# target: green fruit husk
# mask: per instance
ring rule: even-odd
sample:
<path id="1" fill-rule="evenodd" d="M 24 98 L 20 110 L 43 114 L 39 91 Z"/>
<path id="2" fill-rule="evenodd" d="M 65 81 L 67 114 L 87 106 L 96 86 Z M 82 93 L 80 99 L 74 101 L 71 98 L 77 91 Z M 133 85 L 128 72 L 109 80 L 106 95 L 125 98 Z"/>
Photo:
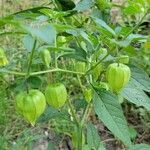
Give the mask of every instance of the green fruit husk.
<path id="1" fill-rule="evenodd" d="M 33 90 L 29 90 L 29 93 L 23 92 L 21 92 L 21 93 L 17 95 L 16 100 L 16 108 L 17 110 L 25 119 L 26 120 L 33 125 L 35 125 L 36 120 L 38 119 L 40 115 L 44 112 L 46 106 L 46 102 L 45 97 L 42 92 L 39 91 L 39 90 L 31 89 Z"/>
<path id="2" fill-rule="evenodd" d="M 92 75 L 94 80 L 96 81 L 100 75 L 103 70 L 103 68 L 102 64 L 98 64 L 92 71 Z M 93 65 L 94 66 L 96 63 L 93 64 Z"/>
<path id="3" fill-rule="evenodd" d="M 47 87 L 45 91 L 46 100 L 49 105 L 57 109 L 63 106 L 65 103 L 67 99 L 67 91 L 65 87 L 62 83 L 54 83 L 56 84 L 52 84 L 48 86 Z"/>
<path id="4" fill-rule="evenodd" d="M 83 96 L 84 94 L 85 100 L 88 102 L 86 103 L 90 103 L 90 102 L 92 99 L 93 94 L 92 89 L 84 89 Z"/>
<path id="5" fill-rule="evenodd" d="M 3 49 L 1 47 L 0 49 L 0 66 L 4 66 L 8 64 L 8 61 L 5 54 Z"/>
<path id="6" fill-rule="evenodd" d="M 86 63 L 84 62 L 78 61 L 76 62 L 75 63 L 75 71 L 78 72 L 84 72 L 82 73 L 86 72 Z"/>
<path id="7" fill-rule="evenodd" d="M 42 50 L 40 54 L 41 54 L 41 58 L 46 67 L 47 67 L 48 69 L 51 62 L 51 56 L 49 50 L 45 49 L 43 50 Z"/>
<path id="8" fill-rule="evenodd" d="M 119 93 L 125 85 L 129 82 L 131 74 L 130 69 L 128 66 L 120 63 L 119 64 L 117 63 L 112 63 L 114 64 L 110 64 L 107 69 L 106 73 L 106 77 L 110 88 L 113 92 Z"/>

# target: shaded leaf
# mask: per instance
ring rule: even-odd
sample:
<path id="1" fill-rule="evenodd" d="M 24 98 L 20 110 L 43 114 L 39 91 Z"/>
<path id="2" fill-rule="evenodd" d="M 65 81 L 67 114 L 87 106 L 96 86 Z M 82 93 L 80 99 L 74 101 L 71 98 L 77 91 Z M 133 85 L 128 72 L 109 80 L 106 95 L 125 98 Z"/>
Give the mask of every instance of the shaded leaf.
<path id="1" fill-rule="evenodd" d="M 148 109 L 150 109 L 150 98 L 140 89 L 134 86 L 136 85 L 134 83 L 131 79 L 130 81 L 126 87 L 125 87 L 121 93 L 122 96 L 130 102 L 136 104 L 138 106 L 143 106 Z"/>
<path id="2" fill-rule="evenodd" d="M 101 142 L 100 138 L 96 129 L 92 123 L 89 123 L 87 126 L 87 141 L 89 149 L 93 149 L 98 150 L 100 147 L 101 149 L 99 150 L 104 150 L 105 149 L 102 143 Z"/>
<path id="3" fill-rule="evenodd" d="M 146 144 L 135 144 L 137 145 L 133 145 L 133 146 L 128 149 L 130 150 L 150 150 L 150 145 Z"/>
<path id="4" fill-rule="evenodd" d="M 102 27 L 112 34 L 113 35 L 115 36 L 116 34 L 114 30 L 110 27 L 102 20 L 98 18 L 92 17 L 93 19 L 96 23 L 98 25 Z"/>
<path id="5" fill-rule="evenodd" d="M 130 142 L 129 134 L 128 130 L 127 123 L 123 114 L 122 108 L 121 107 L 118 101 L 117 96 L 107 91 L 95 91 L 94 94 L 93 101 L 94 105 L 94 109 L 100 120 L 102 120 L 109 130 L 117 137 L 124 142 L 124 144 L 128 145 L 129 147 L 131 144 L 131 140 Z"/>
<path id="6" fill-rule="evenodd" d="M 67 113 L 61 112 L 58 110 L 50 106 L 48 106 L 45 111 L 44 114 L 42 114 L 40 118 L 38 120 L 39 123 L 44 122 L 46 122 L 50 120 L 51 119 L 53 119 L 59 117 L 64 119 L 65 120 L 66 119 L 67 121 L 69 117 Z"/>
<path id="7" fill-rule="evenodd" d="M 147 73 L 143 70 L 139 68 L 135 67 L 130 67 L 131 69 L 132 82 L 135 86 L 136 87 L 139 89 L 141 89 L 145 91 L 150 92 L 150 79 Z"/>
<path id="8" fill-rule="evenodd" d="M 84 11 L 91 8 L 94 4 L 95 3 L 91 0 L 82 0 L 76 5 L 77 6 L 73 9 L 79 11 Z"/>
<path id="9" fill-rule="evenodd" d="M 23 39 L 23 43 L 25 47 L 29 52 L 33 49 L 35 41 L 35 40 L 32 36 L 28 35 L 25 35 Z"/>
<path id="10" fill-rule="evenodd" d="M 39 28 L 34 28 L 30 26 L 23 26 L 24 29 L 34 37 L 41 40 L 46 43 L 51 44 L 53 43 L 56 37 L 56 32 L 54 28 L 50 25 L 45 25 L 47 26 L 43 26 Z"/>

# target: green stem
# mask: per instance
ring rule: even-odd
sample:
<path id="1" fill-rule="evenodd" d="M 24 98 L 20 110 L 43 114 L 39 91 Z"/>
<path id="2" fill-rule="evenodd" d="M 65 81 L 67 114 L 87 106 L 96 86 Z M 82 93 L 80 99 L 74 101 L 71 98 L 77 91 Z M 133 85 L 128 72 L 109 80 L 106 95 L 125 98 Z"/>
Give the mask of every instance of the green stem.
<path id="1" fill-rule="evenodd" d="M 77 145 L 77 150 L 82 150 L 82 137 L 83 133 L 82 135 L 83 130 L 80 124 L 78 127 L 77 125 L 77 136 L 78 134 L 77 138 L 78 136 Z"/>
<path id="2" fill-rule="evenodd" d="M 133 26 L 135 27 L 131 29 L 126 35 L 123 39 L 123 40 L 127 38 L 132 32 L 138 28 L 148 13 L 149 12 L 149 8 L 141 19 L 136 26 Z"/>
<path id="3" fill-rule="evenodd" d="M 55 63 L 55 68 L 58 68 L 57 59 L 57 52 L 54 52 L 54 57 L 55 61 L 54 59 Z M 57 39 L 55 37 L 55 48 L 57 48 Z"/>
<path id="4" fill-rule="evenodd" d="M 68 70 L 57 68 L 55 69 L 47 70 L 35 72 L 30 73 L 30 76 L 32 76 L 44 74 L 52 72 L 63 72 L 73 74 L 85 75 L 85 73 L 81 72 L 79 72 Z M 1 73 L 6 73 L 16 75 L 22 76 L 26 76 L 28 74 L 23 72 L 19 72 L 8 70 L 0 70 Z"/>
<path id="5" fill-rule="evenodd" d="M 77 150 L 82 150 L 82 127 L 76 113 L 75 112 L 73 106 L 68 98 L 68 105 L 70 109 L 72 116 L 76 124 L 77 130 L 77 138 L 78 136 L 77 143 Z"/>
<path id="6" fill-rule="evenodd" d="M 79 75 L 77 73 L 77 78 L 82 91 L 84 94 L 84 91 L 82 83 Z"/>
<path id="7" fill-rule="evenodd" d="M 86 74 L 88 74 L 91 70 L 95 69 L 98 65 L 110 55 L 111 51 L 106 55 L 98 62 L 88 70 L 87 70 Z"/>
<path id="8" fill-rule="evenodd" d="M 78 128 L 79 124 L 80 126 L 79 121 L 73 107 L 69 99 L 68 100 L 68 105 L 70 109 L 72 116 L 73 117 L 75 122 Z"/>
<path id="9" fill-rule="evenodd" d="M 78 74 L 82 75 L 86 74 L 82 72 L 70 71 L 72 70 L 67 70 L 56 68 L 57 69 L 46 70 L 44 71 L 34 72 L 30 74 L 31 76 L 43 74 L 53 72 L 63 72 L 67 73 Z"/>
<path id="10" fill-rule="evenodd" d="M 33 58 L 36 45 L 36 41 L 35 39 L 34 44 L 30 55 L 29 64 L 28 65 L 26 78 L 28 78 L 30 75 L 30 71 L 32 63 Z"/>
<path id="11" fill-rule="evenodd" d="M 89 103 L 86 108 L 83 115 L 81 122 L 81 126 L 83 127 L 85 122 L 87 119 L 91 111 L 92 104 L 90 103 Z"/>
<path id="12" fill-rule="evenodd" d="M 0 70 L 1 73 L 13 74 L 14 75 L 25 76 L 26 74 L 27 73 L 13 71 L 7 70 Z"/>
<path id="13" fill-rule="evenodd" d="M 33 47 L 31 52 L 29 61 L 27 71 L 25 78 L 25 83 L 24 81 L 27 93 L 29 93 L 28 81 L 27 80 L 30 76 L 30 71 L 32 63 L 33 58 L 36 45 L 36 41 L 35 39 Z"/>

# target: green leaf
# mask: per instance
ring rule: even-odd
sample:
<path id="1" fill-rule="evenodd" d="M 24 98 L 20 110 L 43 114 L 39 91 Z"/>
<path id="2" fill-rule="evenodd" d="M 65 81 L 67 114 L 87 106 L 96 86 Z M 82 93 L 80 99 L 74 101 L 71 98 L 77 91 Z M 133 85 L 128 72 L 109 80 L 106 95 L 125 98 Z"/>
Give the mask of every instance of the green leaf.
<path id="1" fill-rule="evenodd" d="M 40 10 L 40 12 L 41 12 L 52 19 L 54 19 L 66 16 L 70 14 L 69 12 L 60 11 L 56 11 L 51 9 L 44 9 L 46 8 Z"/>
<path id="2" fill-rule="evenodd" d="M 130 45 L 132 41 L 136 41 L 145 39 L 148 37 L 143 35 L 137 34 L 130 34 L 125 40 L 119 41 L 114 40 L 116 39 L 111 39 L 111 43 L 112 42 L 122 47 L 126 47 Z"/>
<path id="3" fill-rule="evenodd" d="M 101 141 L 96 129 L 92 123 L 89 123 L 87 126 L 87 141 L 89 149 L 93 149 L 98 150 L 101 146 L 101 149 L 99 150 L 104 150 L 105 149 L 102 143 L 101 142 Z"/>
<path id="4" fill-rule="evenodd" d="M 62 9 L 63 11 L 72 10 L 75 6 L 74 2 L 71 0 L 55 0 L 55 1 L 59 7 L 59 9 Z"/>
<path id="5" fill-rule="evenodd" d="M 47 26 L 43 26 L 39 28 L 34 28 L 30 26 L 23 26 L 24 29 L 30 34 L 34 37 L 41 40 L 46 43 L 51 44 L 53 43 L 56 37 L 56 32 L 54 28 L 50 25 L 45 25 Z"/>
<path id="6" fill-rule="evenodd" d="M 42 83 L 42 79 L 40 77 L 34 76 L 30 76 L 27 80 L 28 83 L 30 88 L 37 89 L 41 87 Z"/>
<path id="7" fill-rule="evenodd" d="M 150 145 L 146 144 L 145 144 L 141 143 L 143 144 L 139 144 L 133 145 L 133 146 L 128 149 L 130 150 L 150 150 Z"/>
<path id="8" fill-rule="evenodd" d="M 145 91 L 150 92 L 150 79 L 147 73 L 143 70 L 139 68 L 135 67 L 130 67 L 131 69 L 132 82 L 135 86 L 136 87 L 139 89 L 141 89 Z"/>
<path id="9" fill-rule="evenodd" d="M 136 140 L 134 139 L 136 138 L 138 134 L 136 130 L 135 131 L 134 126 L 129 126 L 129 130 L 130 136 L 132 140 Z"/>
<path id="10" fill-rule="evenodd" d="M 35 41 L 35 40 L 32 36 L 28 35 L 25 35 L 23 39 L 23 43 L 25 47 L 29 52 L 32 51 Z"/>
<path id="11" fill-rule="evenodd" d="M 59 110 L 55 109 L 54 108 L 49 106 L 50 107 L 47 107 L 44 113 L 45 114 L 42 114 L 40 118 L 38 120 L 39 123 L 46 122 L 50 120 L 51 119 L 53 119 L 59 117 L 65 119 L 63 120 L 68 120 L 69 118 L 68 114 L 65 112 L 60 112 Z"/>
<path id="12" fill-rule="evenodd" d="M 91 45 L 92 48 L 93 46 L 93 44 L 89 38 L 87 33 L 83 31 L 80 31 L 80 35 Z"/>
<path id="13" fill-rule="evenodd" d="M 90 9 L 94 4 L 95 3 L 91 0 L 82 0 L 76 5 L 77 6 L 73 9 L 79 11 L 84 11 Z"/>
<path id="14" fill-rule="evenodd" d="M 110 27 L 102 20 L 98 18 L 92 17 L 96 24 L 107 30 L 109 32 L 114 36 L 116 36 L 116 34 L 114 30 Z"/>
<path id="15" fill-rule="evenodd" d="M 53 143 L 49 142 L 47 150 L 56 150 L 56 147 Z"/>
<path id="16" fill-rule="evenodd" d="M 124 14 L 129 15 L 133 15 L 141 12 L 141 8 L 139 4 L 134 2 L 132 3 L 134 4 L 127 6 L 129 7 L 124 8 L 123 10 Z"/>
<path id="17" fill-rule="evenodd" d="M 128 130 L 127 123 L 123 114 L 123 112 L 121 107 L 118 101 L 117 96 L 107 91 L 96 91 L 95 90 L 93 99 L 94 105 L 94 109 L 100 120 L 102 120 L 109 130 L 125 144 L 129 146 L 131 145 L 131 140 L 130 142 L 129 134 Z"/>
<path id="18" fill-rule="evenodd" d="M 150 99 L 144 92 L 144 91 L 136 87 L 135 88 L 135 84 L 132 79 L 131 81 L 130 79 L 130 81 L 126 87 L 125 87 L 121 93 L 122 96 L 130 102 L 136 104 L 138 106 L 143 106 L 147 109 L 150 109 Z"/>

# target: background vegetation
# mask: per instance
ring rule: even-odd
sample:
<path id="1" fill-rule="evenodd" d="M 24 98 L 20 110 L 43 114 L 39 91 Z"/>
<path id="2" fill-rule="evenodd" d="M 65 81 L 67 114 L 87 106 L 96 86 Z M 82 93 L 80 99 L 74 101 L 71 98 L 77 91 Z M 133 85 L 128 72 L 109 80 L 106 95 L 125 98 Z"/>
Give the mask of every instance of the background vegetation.
<path id="1" fill-rule="evenodd" d="M 50 50 L 53 60 L 50 67 L 55 66 L 55 56 L 63 56 L 58 58 L 58 63 L 59 67 L 69 70 L 73 70 L 75 61 L 81 61 L 85 62 L 85 58 L 95 53 L 89 49 L 91 42 L 94 46 L 99 44 L 101 48 L 106 48 L 110 57 L 102 62 L 105 73 L 107 66 L 118 58 L 118 55 L 127 55 L 131 58 L 129 65 L 132 72 L 132 79 L 124 91 L 123 96 L 124 101 L 121 105 L 126 119 L 128 123 L 130 138 L 132 143 L 136 145 L 133 149 L 149 150 L 150 138 L 150 101 L 149 97 L 150 87 L 150 81 L 149 77 L 150 73 L 150 12 L 150 0 L 136 0 L 132 1 L 128 0 L 119 2 L 121 3 L 107 2 L 102 9 L 102 5 L 98 6 L 96 1 L 83 0 L 83 3 L 78 3 L 75 11 L 65 10 L 68 6 L 61 7 L 61 10 L 58 9 L 58 5 L 54 1 L 42 0 L 44 1 L 36 0 L 0 0 L 0 46 L 4 48 L 7 57 L 9 61 L 8 65 L 0 68 L 0 149 L 12 149 L 16 150 L 23 149 L 72 149 L 73 145 L 70 134 L 74 128 L 74 124 L 67 121 L 70 110 L 67 105 L 63 107 L 61 111 L 48 107 L 37 122 L 36 126 L 32 126 L 19 116 L 15 109 L 15 96 L 21 91 L 26 89 L 23 82 L 24 78 L 15 72 L 25 72 L 27 68 L 27 62 L 31 50 L 32 40 L 28 35 L 34 35 L 38 39 L 42 49 L 44 44 Z M 81 81 L 84 86 L 88 86 L 86 79 L 82 76 L 60 71 L 43 75 L 33 76 L 29 77 L 28 82 L 30 88 L 37 88 L 44 92 L 45 86 L 49 83 L 57 81 L 62 82 L 67 86 L 67 90 L 71 101 L 74 105 L 79 117 L 82 115 L 87 104 L 83 95 Z M 103 119 L 98 119 L 99 115 L 96 109 L 92 109 L 87 120 L 88 124 L 86 135 L 86 143 L 90 145 L 95 144 L 93 147 L 97 149 L 96 144 L 101 143 L 108 149 L 127 149 L 125 145 L 109 128 L 109 124 L 113 124 L 109 119 L 104 123 Z M 48 41 L 54 35 L 48 36 L 47 31 L 33 33 L 33 29 L 38 29 L 42 26 L 49 24 L 53 25 L 57 31 L 57 36 L 66 36 L 66 42 L 61 42 L 57 38 L 57 46 Z M 32 68 L 32 72 L 47 70 L 39 57 L 39 52 L 36 52 L 33 61 Z M 95 86 L 105 79 L 103 73 L 94 84 Z M 91 22 L 91 13 L 95 18 L 100 18 L 103 22 L 96 19 Z M 118 47 L 117 54 L 111 51 L 114 47 Z M 85 44 L 89 44 L 87 49 L 87 55 L 84 50 Z M 20 28 L 20 22 L 26 26 Z M 80 32 L 80 29 L 84 29 L 85 32 Z M 60 53 L 55 54 L 55 50 Z M 75 51 L 70 51 L 75 48 Z M 29 26 L 33 28 L 28 28 Z"/>

